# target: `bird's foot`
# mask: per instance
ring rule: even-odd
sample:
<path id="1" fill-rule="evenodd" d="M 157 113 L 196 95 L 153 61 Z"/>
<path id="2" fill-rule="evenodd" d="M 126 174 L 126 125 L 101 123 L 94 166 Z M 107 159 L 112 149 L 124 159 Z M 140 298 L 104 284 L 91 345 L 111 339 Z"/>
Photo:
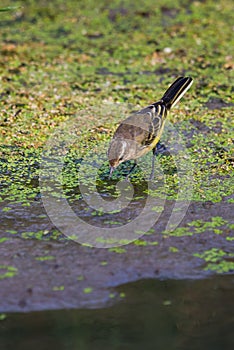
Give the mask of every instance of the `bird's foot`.
<path id="1" fill-rule="evenodd" d="M 160 142 L 159 141 L 154 150 L 154 154 L 155 156 L 158 155 L 168 155 L 170 154 L 169 150 L 165 145 Z"/>

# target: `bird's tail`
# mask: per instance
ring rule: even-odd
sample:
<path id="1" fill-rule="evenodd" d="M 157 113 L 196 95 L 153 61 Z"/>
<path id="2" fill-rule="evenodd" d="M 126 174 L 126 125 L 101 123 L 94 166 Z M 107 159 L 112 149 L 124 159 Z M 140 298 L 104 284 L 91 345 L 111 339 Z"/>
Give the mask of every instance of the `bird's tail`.
<path id="1" fill-rule="evenodd" d="M 167 90 L 164 94 L 161 100 L 163 101 L 167 109 L 169 109 L 173 107 L 182 97 L 185 93 L 191 86 L 193 82 L 193 79 L 189 77 L 179 77 L 179 78 L 175 80 L 175 81 Z"/>

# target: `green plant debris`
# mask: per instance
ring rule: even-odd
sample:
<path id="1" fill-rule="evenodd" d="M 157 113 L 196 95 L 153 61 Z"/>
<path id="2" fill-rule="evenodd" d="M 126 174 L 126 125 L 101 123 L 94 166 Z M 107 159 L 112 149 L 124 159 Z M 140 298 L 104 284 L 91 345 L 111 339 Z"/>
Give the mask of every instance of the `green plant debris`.
<path id="1" fill-rule="evenodd" d="M 204 270 L 207 270 L 214 271 L 218 273 L 225 273 L 230 272 L 234 270 L 234 262 L 232 261 L 234 257 L 234 253 L 229 253 L 217 248 L 213 248 L 211 249 L 206 251 L 202 253 L 194 253 L 193 255 L 202 259 L 206 262 L 206 266 L 205 266 Z"/>
<path id="2" fill-rule="evenodd" d="M 212 250 L 208 250 L 203 253 L 199 254 L 200 253 L 195 253 L 194 256 L 199 257 L 203 259 L 207 262 L 216 262 L 220 260 L 224 255 L 225 257 L 227 253 L 220 249 L 214 248 L 210 249 Z"/>
<path id="3" fill-rule="evenodd" d="M 169 247 L 169 252 L 175 253 L 179 252 L 179 249 L 176 247 L 171 247 L 173 246 Z"/>
<path id="4" fill-rule="evenodd" d="M 106 220 L 104 222 L 105 224 L 114 225 L 121 225 L 121 222 L 120 221 Z"/>
<path id="5" fill-rule="evenodd" d="M 94 288 L 88 287 L 87 287 L 83 289 L 83 293 L 85 294 L 89 294 L 92 293 L 93 289 Z"/>
<path id="6" fill-rule="evenodd" d="M 116 294 L 114 293 L 109 293 L 109 298 L 112 299 L 116 297 Z"/>
<path id="7" fill-rule="evenodd" d="M 6 241 L 10 239 L 6 237 L 1 237 L 0 239 L 0 243 L 4 243 Z"/>
<path id="8" fill-rule="evenodd" d="M 13 235 L 17 234 L 17 231 L 15 230 L 6 230 L 6 233 L 13 234 Z"/>
<path id="9" fill-rule="evenodd" d="M 133 241 L 134 245 L 141 246 L 147 246 L 148 244 L 148 242 L 147 241 L 138 239 L 139 240 L 135 240 L 134 243 Z"/>
<path id="10" fill-rule="evenodd" d="M 117 247 L 112 247 L 114 248 L 109 248 L 108 251 L 111 252 L 117 253 L 120 254 L 126 253 L 126 249 L 125 248 Z"/>
<path id="11" fill-rule="evenodd" d="M 135 235 L 143 235 L 146 233 L 142 230 L 136 230 L 133 232 L 137 234 Z"/>
<path id="12" fill-rule="evenodd" d="M 173 231 L 164 231 L 163 234 L 167 236 L 178 236 L 176 237 L 185 236 L 191 236 L 194 234 L 200 234 L 209 231 L 211 231 L 216 234 L 223 234 L 223 230 L 222 228 L 226 226 L 229 227 L 228 221 L 224 220 L 222 217 L 217 216 L 213 217 L 212 217 L 210 221 L 197 220 L 187 223 L 187 227 L 179 227 L 177 228 Z"/>
<path id="13" fill-rule="evenodd" d="M 218 227 L 223 225 L 227 223 L 227 221 L 222 218 L 223 217 L 218 216 L 210 218 L 212 219 L 210 220 L 212 221 L 204 222 L 201 220 L 191 221 L 193 222 L 188 223 L 188 226 L 192 226 L 196 227 L 196 229 L 202 228 L 203 230 L 203 228 L 207 229 L 206 228 L 210 229 Z"/>
<path id="14" fill-rule="evenodd" d="M 148 241 L 141 239 L 136 239 L 133 243 L 134 245 L 143 247 L 150 246 L 154 246 L 158 245 L 158 242 L 156 241 Z"/>
<path id="15" fill-rule="evenodd" d="M 222 261 L 217 264 L 211 263 L 210 263 L 206 266 L 205 270 L 216 271 L 214 272 L 221 273 L 226 273 L 230 272 L 230 273 L 234 271 L 234 262 L 230 261 Z"/>
<path id="16" fill-rule="evenodd" d="M 234 203 L 234 198 L 231 198 L 227 199 L 227 202 L 230 203 Z"/>
<path id="17" fill-rule="evenodd" d="M 82 275 L 81 275 L 77 277 L 78 282 L 79 281 L 83 281 L 84 280 L 84 276 Z"/>
<path id="18" fill-rule="evenodd" d="M 185 236 L 191 236 L 193 235 L 193 231 L 192 233 L 189 228 L 185 227 L 179 227 L 177 228 L 173 231 L 165 231 L 162 233 L 166 236 L 174 236 L 178 237 Z"/>
<path id="19" fill-rule="evenodd" d="M 13 208 L 9 207 L 4 207 L 2 210 L 2 212 L 7 212 L 11 210 Z"/>
<path id="20" fill-rule="evenodd" d="M 14 266 L 0 265 L 0 280 L 2 279 L 14 277 L 16 274 L 17 276 L 18 269 L 15 267 Z"/>
<path id="21" fill-rule="evenodd" d="M 44 234 L 44 232 L 45 231 L 41 230 L 37 232 L 24 232 L 21 234 L 22 238 L 27 239 L 34 238 L 40 240 L 41 240 Z"/>
<path id="22" fill-rule="evenodd" d="M 158 242 L 156 241 L 150 241 L 149 240 L 148 245 L 153 246 L 159 245 L 158 244 Z"/>
<path id="23" fill-rule="evenodd" d="M 149 229 L 147 232 L 139 231 L 135 231 L 135 233 L 137 233 L 141 235 L 145 234 L 146 235 L 151 235 L 155 233 L 155 230 L 153 228 Z"/>
<path id="24" fill-rule="evenodd" d="M 55 286 L 51 289 L 54 291 L 62 291 L 66 288 L 62 285 L 60 286 Z"/>
<path id="25" fill-rule="evenodd" d="M 91 244 L 87 243 L 82 243 L 82 246 L 89 248 L 93 248 L 93 246 Z"/>
<path id="26" fill-rule="evenodd" d="M 154 246 L 158 245 L 158 242 L 156 241 L 147 241 L 142 239 L 138 239 L 134 241 L 133 244 L 137 246 Z"/>
<path id="27" fill-rule="evenodd" d="M 0 316 L 0 321 L 4 321 L 7 317 L 7 315 L 3 313 L 1 313 Z"/>
<path id="28" fill-rule="evenodd" d="M 161 213 L 162 212 L 164 208 L 161 206 L 154 206 L 156 207 L 152 207 L 151 210 L 157 212 Z"/>
<path id="29" fill-rule="evenodd" d="M 96 237 L 96 242 L 99 243 L 108 244 L 112 244 L 125 245 L 129 243 L 129 240 L 128 239 L 124 239 L 108 238 L 98 237 L 97 239 Z"/>
<path id="30" fill-rule="evenodd" d="M 45 261 L 54 260 L 55 258 L 55 256 L 39 256 L 41 257 L 36 257 L 35 260 L 41 261 Z"/>
<path id="31" fill-rule="evenodd" d="M 20 233 L 20 236 L 25 239 L 29 239 L 46 240 L 68 240 L 68 238 L 60 233 L 58 230 L 54 230 L 50 232 L 49 232 L 46 230 L 40 230 L 36 232 L 30 231 L 28 232 L 24 232 Z M 17 232 L 13 233 L 16 234 Z M 74 238 L 76 238 L 75 236 Z"/>

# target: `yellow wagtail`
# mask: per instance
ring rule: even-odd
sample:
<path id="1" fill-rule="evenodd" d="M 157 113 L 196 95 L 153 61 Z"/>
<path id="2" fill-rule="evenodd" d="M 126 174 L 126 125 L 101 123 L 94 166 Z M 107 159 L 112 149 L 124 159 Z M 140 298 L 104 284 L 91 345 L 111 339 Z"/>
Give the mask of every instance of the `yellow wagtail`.
<path id="1" fill-rule="evenodd" d="M 111 177 L 113 170 L 122 162 L 133 159 L 135 162 L 128 175 L 132 172 L 136 165 L 136 159 L 142 156 L 151 150 L 153 151 L 152 170 L 150 178 L 152 179 L 154 174 L 154 158 L 161 146 L 159 141 L 163 131 L 166 117 L 168 112 L 182 97 L 191 86 L 193 82 L 193 79 L 189 77 L 179 77 L 167 90 L 160 100 L 133 114 L 126 119 L 122 121 L 116 130 L 109 146 L 108 153 L 108 157 L 110 165 L 110 177 Z"/>

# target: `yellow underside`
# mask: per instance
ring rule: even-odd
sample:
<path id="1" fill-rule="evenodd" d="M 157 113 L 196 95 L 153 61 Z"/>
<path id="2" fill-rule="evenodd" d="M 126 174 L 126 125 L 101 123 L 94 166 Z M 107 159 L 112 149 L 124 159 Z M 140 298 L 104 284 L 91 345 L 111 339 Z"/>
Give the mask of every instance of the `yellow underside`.
<path id="1" fill-rule="evenodd" d="M 144 155 L 150 151 L 155 148 L 155 147 L 159 141 L 161 137 L 164 127 L 165 121 L 162 124 L 162 126 L 159 133 L 158 134 L 154 139 L 151 144 L 143 148 L 139 153 L 137 157 L 138 158 Z"/>

